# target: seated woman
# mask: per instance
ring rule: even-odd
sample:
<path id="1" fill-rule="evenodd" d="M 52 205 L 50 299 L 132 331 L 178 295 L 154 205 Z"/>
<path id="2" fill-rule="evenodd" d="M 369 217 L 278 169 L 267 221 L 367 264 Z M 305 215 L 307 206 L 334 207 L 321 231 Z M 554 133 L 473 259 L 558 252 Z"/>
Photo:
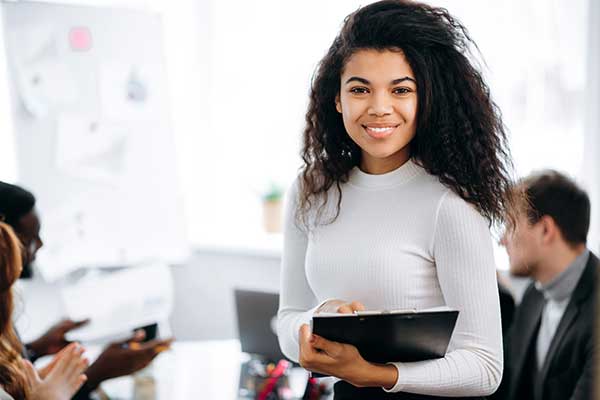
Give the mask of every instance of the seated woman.
<path id="1" fill-rule="evenodd" d="M 82 373 L 87 368 L 88 362 L 83 356 L 84 349 L 76 343 L 72 343 L 56 355 L 49 365 L 37 372 L 32 364 L 21 357 L 21 346 L 12 325 L 12 315 L 13 307 L 12 286 L 21 274 L 22 267 L 21 250 L 19 242 L 11 227 L 0 221 L 0 400 L 24 399 L 29 400 L 69 400 L 86 380 L 86 376 Z"/>

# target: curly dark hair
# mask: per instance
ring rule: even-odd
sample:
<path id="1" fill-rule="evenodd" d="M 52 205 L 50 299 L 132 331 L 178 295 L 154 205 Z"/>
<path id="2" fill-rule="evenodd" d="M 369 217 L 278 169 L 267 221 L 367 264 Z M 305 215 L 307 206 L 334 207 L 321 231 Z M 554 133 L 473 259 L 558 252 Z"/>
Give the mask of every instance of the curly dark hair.
<path id="1" fill-rule="evenodd" d="M 331 222 L 337 218 L 341 202 L 341 184 L 347 182 L 350 170 L 361 163 L 361 150 L 345 131 L 342 116 L 335 110 L 335 101 L 340 92 L 340 78 L 346 63 L 355 52 L 366 49 L 402 51 L 416 76 L 418 101 L 416 134 L 411 143 L 411 158 L 465 200 L 475 206 L 491 225 L 501 224 L 511 210 L 512 165 L 505 130 L 499 109 L 491 99 L 489 89 L 478 70 L 470 61 L 471 48 L 477 48 L 464 26 L 445 9 L 407 0 L 383 0 L 359 9 L 347 17 L 340 32 L 317 68 L 312 80 L 301 154 L 304 163 L 301 170 L 298 219 L 306 224 L 308 212 L 316 203 L 321 202 L 320 211 L 327 202 L 329 189 L 335 184 L 337 188 L 337 211 Z"/>

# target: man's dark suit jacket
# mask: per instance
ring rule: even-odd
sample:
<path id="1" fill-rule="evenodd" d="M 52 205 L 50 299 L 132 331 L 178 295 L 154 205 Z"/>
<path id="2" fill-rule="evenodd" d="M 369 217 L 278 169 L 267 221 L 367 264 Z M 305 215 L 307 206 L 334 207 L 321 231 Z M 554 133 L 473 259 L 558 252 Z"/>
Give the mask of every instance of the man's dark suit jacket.
<path id="1" fill-rule="evenodd" d="M 596 351 L 594 339 L 595 316 L 600 310 L 596 310 L 597 276 L 600 265 L 597 257 L 590 252 L 589 260 L 569 302 L 550 345 L 544 364 L 536 373 L 531 361 L 535 354 L 536 339 L 540 323 L 544 301 L 543 296 L 532 283 L 526 291 L 522 301 L 518 308 L 508 337 L 507 350 L 506 369 L 502 387 L 503 397 L 510 400 L 591 400 L 594 383 L 594 352 Z"/>

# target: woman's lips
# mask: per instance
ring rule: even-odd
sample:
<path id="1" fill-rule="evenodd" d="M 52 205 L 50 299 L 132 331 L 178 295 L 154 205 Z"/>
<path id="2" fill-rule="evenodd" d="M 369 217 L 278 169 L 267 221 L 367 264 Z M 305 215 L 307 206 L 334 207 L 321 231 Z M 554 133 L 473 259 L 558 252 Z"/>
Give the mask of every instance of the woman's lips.
<path id="1" fill-rule="evenodd" d="M 368 135 L 373 138 L 378 139 L 382 139 L 387 137 L 391 135 L 398 126 L 398 125 L 375 126 L 367 125 L 363 125 L 363 128 Z"/>

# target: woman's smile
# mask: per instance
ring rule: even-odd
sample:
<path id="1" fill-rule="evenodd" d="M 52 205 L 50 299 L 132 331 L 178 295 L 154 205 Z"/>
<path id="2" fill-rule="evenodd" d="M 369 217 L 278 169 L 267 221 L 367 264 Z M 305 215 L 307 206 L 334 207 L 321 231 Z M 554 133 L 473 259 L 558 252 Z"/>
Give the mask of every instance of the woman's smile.
<path id="1" fill-rule="evenodd" d="M 378 123 L 369 123 L 365 124 L 361 124 L 367 135 L 375 139 L 383 139 L 388 137 L 392 135 L 396 129 L 400 124 L 384 123 L 386 124 Z"/>

